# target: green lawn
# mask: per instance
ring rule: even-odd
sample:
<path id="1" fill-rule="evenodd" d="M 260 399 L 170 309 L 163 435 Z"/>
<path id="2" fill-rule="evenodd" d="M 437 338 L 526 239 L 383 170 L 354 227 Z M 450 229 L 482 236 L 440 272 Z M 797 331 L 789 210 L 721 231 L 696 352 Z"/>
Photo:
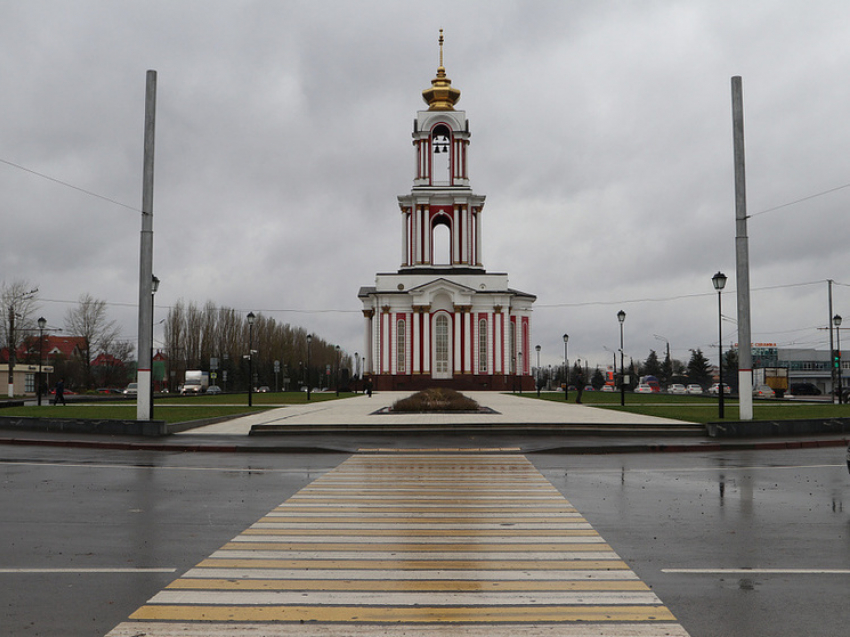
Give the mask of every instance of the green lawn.
<path id="1" fill-rule="evenodd" d="M 703 396 L 687 396 L 660 394 L 636 394 L 627 392 L 625 396 L 625 407 L 620 406 L 620 393 L 594 392 L 583 392 L 581 402 L 585 405 L 646 415 L 662 417 L 698 423 L 719 421 L 718 398 Z M 828 403 L 806 402 L 799 400 L 753 400 L 753 420 L 787 420 L 817 418 L 850 417 L 850 405 L 836 405 Z M 725 398 L 725 420 L 739 420 L 738 399 Z M 560 392 L 542 392 L 540 398 L 557 402 L 564 402 L 564 394 Z M 569 392 L 570 402 L 574 403 L 576 396 L 575 392 Z M 524 393 L 528 396 L 536 399 L 536 393 Z"/>
<path id="2" fill-rule="evenodd" d="M 153 418 L 171 423 L 245 414 L 287 405 L 307 404 L 306 392 L 253 393 L 251 409 L 247 405 L 247 393 L 243 394 L 159 397 L 155 400 Z M 46 402 L 41 407 L 33 406 L 0 409 L 0 416 L 95 419 L 123 419 L 132 420 L 136 418 L 136 405 L 135 400 L 82 403 L 70 402 L 65 406 L 53 406 Z M 311 393 L 311 403 L 337 399 L 335 393 Z M 339 399 L 355 395 L 350 393 L 341 393 Z"/>

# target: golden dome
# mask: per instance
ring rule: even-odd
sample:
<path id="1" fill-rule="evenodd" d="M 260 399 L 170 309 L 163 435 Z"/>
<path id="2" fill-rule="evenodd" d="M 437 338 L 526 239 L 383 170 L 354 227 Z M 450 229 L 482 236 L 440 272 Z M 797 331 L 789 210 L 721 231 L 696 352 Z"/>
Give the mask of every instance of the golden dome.
<path id="1" fill-rule="evenodd" d="M 451 81 L 446 75 L 445 69 L 443 66 L 443 30 L 440 29 L 439 45 L 440 47 L 440 63 L 438 68 L 436 77 L 431 81 L 432 86 L 422 92 L 423 99 L 429 106 L 429 111 L 437 111 L 454 110 L 454 105 L 460 98 L 460 90 L 451 86 Z"/>

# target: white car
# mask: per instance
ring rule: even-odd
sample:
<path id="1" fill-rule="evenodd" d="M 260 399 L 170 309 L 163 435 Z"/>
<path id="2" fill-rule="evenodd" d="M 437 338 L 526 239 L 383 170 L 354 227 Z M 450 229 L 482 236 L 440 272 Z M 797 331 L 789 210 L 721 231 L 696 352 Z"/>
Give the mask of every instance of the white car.
<path id="1" fill-rule="evenodd" d="M 719 383 L 715 383 L 708 389 L 708 393 L 714 395 L 718 395 L 719 391 Z M 731 394 L 731 390 L 730 386 L 723 382 L 723 391 L 724 395 Z"/>
<path id="2" fill-rule="evenodd" d="M 697 384 L 689 384 L 686 389 L 687 394 L 692 395 L 699 395 L 703 393 L 703 387 Z"/>
<path id="3" fill-rule="evenodd" d="M 688 389 L 682 384 L 673 384 L 668 387 L 668 393 L 673 394 L 686 394 Z"/>
<path id="4" fill-rule="evenodd" d="M 650 394 L 654 392 L 651 385 L 643 383 L 640 383 L 636 389 L 635 387 L 634 393 L 648 393 Z"/>
<path id="5" fill-rule="evenodd" d="M 775 398 L 775 392 L 770 386 L 766 385 L 759 385 L 754 389 L 753 393 L 754 397 L 765 398 Z"/>

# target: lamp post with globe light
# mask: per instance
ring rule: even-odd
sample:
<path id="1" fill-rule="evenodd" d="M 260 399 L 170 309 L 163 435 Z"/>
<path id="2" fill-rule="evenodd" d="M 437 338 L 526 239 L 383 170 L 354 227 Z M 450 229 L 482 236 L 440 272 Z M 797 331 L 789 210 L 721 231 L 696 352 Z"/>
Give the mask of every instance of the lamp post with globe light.
<path id="1" fill-rule="evenodd" d="M 725 286 L 727 279 L 726 275 L 718 271 L 712 278 L 712 282 L 718 294 L 718 330 L 719 337 L 718 341 L 719 361 L 718 373 L 719 417 L 721 419 L 725 418 L 724 411 L 724 396 L 723 371 L 722 325 L 722 316 L 721 293 Z"/>
<path id="2" fill-rule="evenodd" d="M 568 344 L 569 336 L 565 333 L 563 336 L 563 340 L 565 348 L 565 356 L 564 375 L 565 397 L 565 401 L 568 401 L 568 388 L 569 384 L 568 379 L 569 372 L 568 361 Z"/>
<path id="3" fill-rule="evenodd" d="M 252 347 L 253 341 L 253 325 L 256 318 L 252 311 L 246 316 L 249 328 L 249 337 L 248 368 L 248 406 L 252 407 L 253 379 L 253 364 L 252 366 L 253 351 Z"/>
<path id="4" fill-rule="evenodd" d="M 842 404 L 842 379 L 841 358 L 840 335 L 840 328 L 842 321 L 842 317 L 837 314 L 833 318 L 833 324 L 836 329 L 836 342 L 837 348 L 836 363 L 838 383 L 837 395 L 839 404 Z"/>
<path id="5" fill-rule="evenodd" d="M 621 406 L 624 406 L 625 402 L 625 386 L 626 378 L 624 368 L 624 327 L 623 325 L 627 314 L 624 311 L 620 310 L 617 315 L 620 326 L 620 345 L 621 363 L 620 367 L 621 375 Z"/>

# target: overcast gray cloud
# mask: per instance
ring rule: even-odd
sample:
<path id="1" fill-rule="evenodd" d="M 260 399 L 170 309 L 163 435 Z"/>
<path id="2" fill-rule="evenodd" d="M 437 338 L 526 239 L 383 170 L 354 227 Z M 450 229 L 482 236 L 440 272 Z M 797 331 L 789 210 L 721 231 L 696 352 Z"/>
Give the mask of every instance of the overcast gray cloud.
<path id="1" fill-rule="evenodd" d="M 0 158 L 127 205 L 140 208 L 145 71 L 158 70 L 158 94 L 154 215 L 154 272 L 163 281 L 156 299 L 158 319 L 179 299 L 259 311 L 317 332 L 352 353 L 363 349 L 358 288 L 400 264 L 400 217 L 395 197 L 409 192 L 413 178 L 412 121 L 438 63 L 437 30 L 445 28 L 445 66 L 471 122 L 470 180 L 476 193 L 485 195 L 484 266 L 509 273 L 511 286 L 537 295 L 533 340 L 543 346 L 543 362 L 556 364 L 563 354 L 561 334 L 570 333 L 570 355 L 605 364 L 619 339 L 616 311 L 626 309 L 626 352 L 640 359 L 669 340 L 677 359 L 696 346 L 716 358 L 716 298 L 709 278 L 719 269 L 731 276 L 723 314 L 735 317 L 734 206 L 730 77 L 743 76 L 749 210 L 756 213 L 850 183 L 849 5 L 839 0 L 796 2 L 651 1 L 643 2 L 502 1 L 460 2 L 199 2 L 0 0 Z M 136 339 L 140 213 L 1 163 L 0 280 L 24 279 L 40 287 L 41 312 L 57 325 L 82 293 L 107 300 L 125 338 Z M 754 341 L 826 347 L 827 278 L 848 285 L 848 187 L 749 220 Z M 847 285 L 835 287 L 835 311 L 850 313 Z M 724 325 L 724 343 L 736 342 L 735 324 Z"/>

